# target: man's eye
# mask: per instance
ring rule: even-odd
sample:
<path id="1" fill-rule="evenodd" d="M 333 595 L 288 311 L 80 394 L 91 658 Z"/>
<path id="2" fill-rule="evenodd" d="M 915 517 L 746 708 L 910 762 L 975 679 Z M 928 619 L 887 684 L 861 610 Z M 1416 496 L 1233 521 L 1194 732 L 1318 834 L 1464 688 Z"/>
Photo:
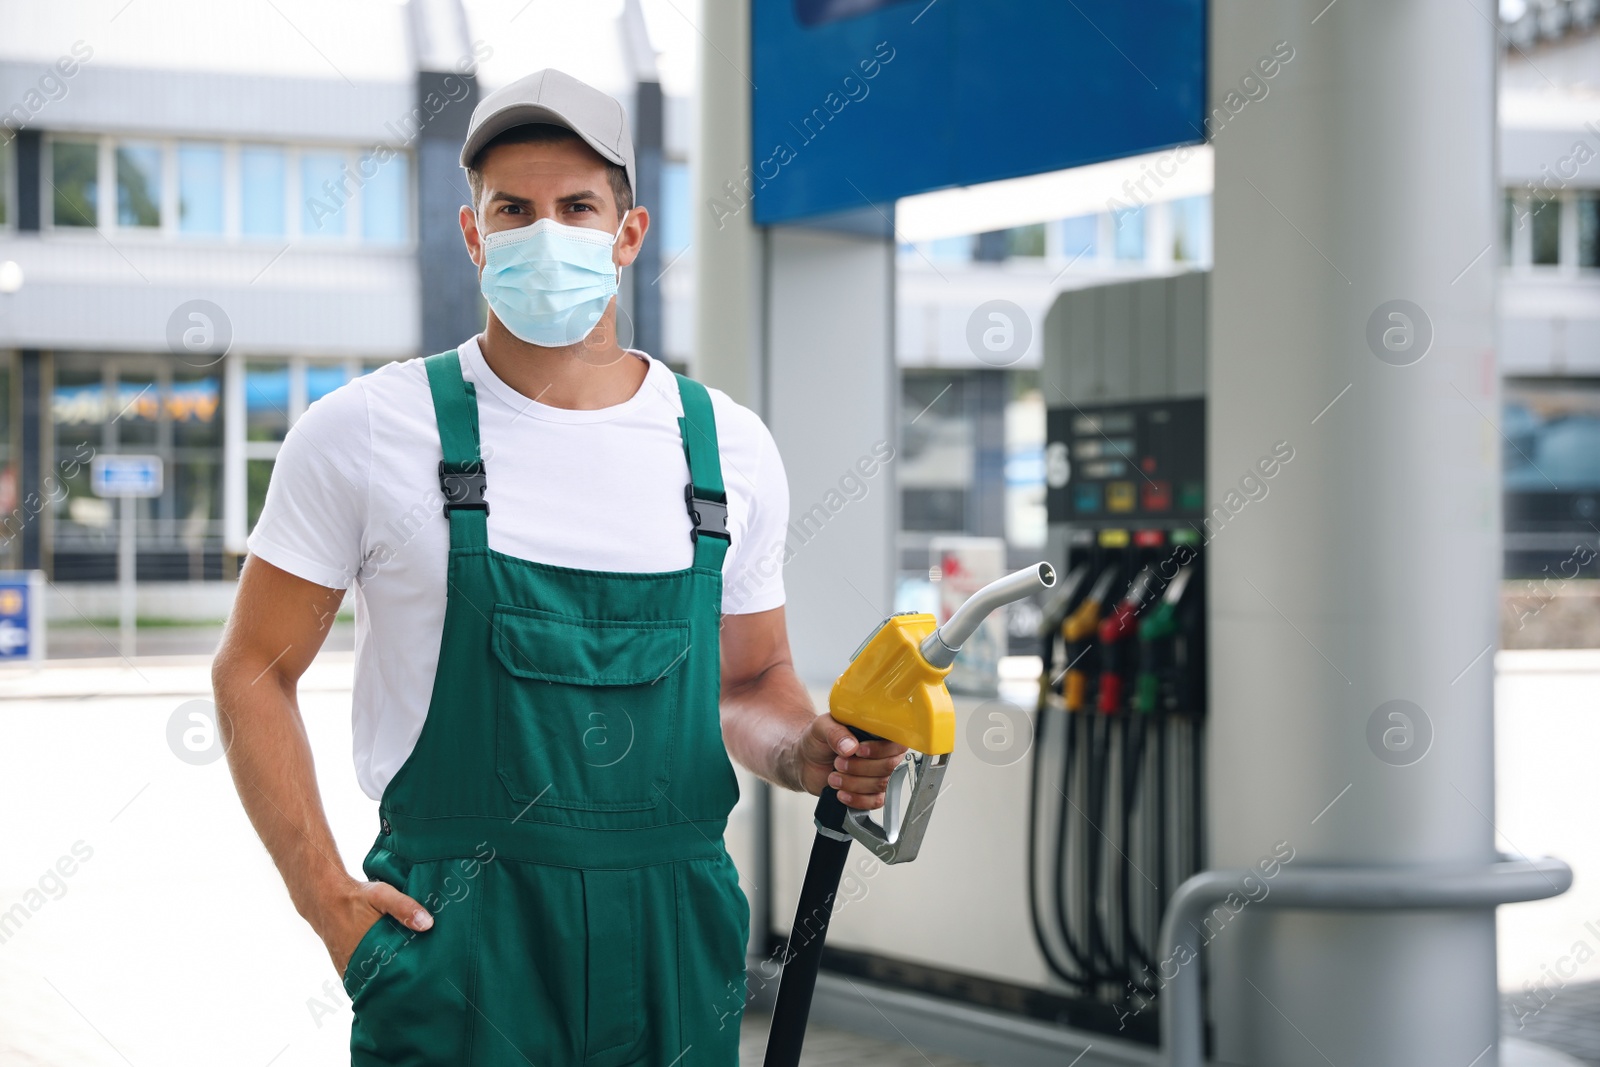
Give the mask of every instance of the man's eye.
<path id="1" fill-rule="evenodd" d="M 587 212 L 591 212 L 594 210 L 593 206 L 585 203 L 576 203 L 571 206 L 573 210 L 579 210 Z"/>

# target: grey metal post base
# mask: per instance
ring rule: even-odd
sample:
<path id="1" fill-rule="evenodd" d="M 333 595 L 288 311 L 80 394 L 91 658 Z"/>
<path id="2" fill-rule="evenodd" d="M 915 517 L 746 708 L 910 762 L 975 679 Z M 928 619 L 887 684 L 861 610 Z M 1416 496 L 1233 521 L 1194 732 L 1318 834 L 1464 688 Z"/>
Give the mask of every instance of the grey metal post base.
<path id="1" fill-rule="evenodd" d="M 1572 871 L 1565 862 L 1549 857 L 1534 859 L 1503 856 L 1499 862 L 1484 866 L 1342 867 L 1283 869 L 1271 881 L 1271 893 L 1252 906 L 1320 910 L 1416 910 L 1491 907 L 1558 896 L 1572 886 Z M 1262 879 L 1253 868 L 1206 870 L 1185 881 L 1174 893 L 1161 929 L 1161 961 L 1175 961 L 1179 970 L 1162 990 L 1161 1041 L 1167 1067 L 1202 1067 L 1204 1046 L 1198 922 L 1207 911 L 1239 891 L 1244 878 Z"/>

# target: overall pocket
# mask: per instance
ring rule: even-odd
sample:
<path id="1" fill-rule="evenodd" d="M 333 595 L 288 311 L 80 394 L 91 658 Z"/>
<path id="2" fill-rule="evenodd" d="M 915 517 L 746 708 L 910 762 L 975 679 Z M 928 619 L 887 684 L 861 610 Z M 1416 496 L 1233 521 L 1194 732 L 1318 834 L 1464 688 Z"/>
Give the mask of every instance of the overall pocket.
<path id="1" fill-rule="evenodd" d="M 480 995 L 475 984 L 476 947 L 481 940 L 483 860 L 475 857 L 415 863 L 403 883 L 396 886 L 428 908 L 435 921 L 429 931 L 413 932 L 385 914 L 369 929 L 357 946 L 344 977 L 345 989 L 352 999 L 351 1060 L 353 1067 L 390 1067 L 401 1064 L 460 1064 L 470 1062 L 466 1052 L 477 1016 L 470 1006 Z"/>
<path id="2" fill-rule="evenodd" d="M 386 970 L 396 961 L 401 951 L 408 947 L 415 934 L 386 914 L 380 916 L 361 938 L 351 956 L 342 979 L 347 994 L 354 1001 Z"/>
<path id="3" fill-rule="evenodd" d="M 591 620 L 504 605 L 495 608 L 492 641 L 494 654 L 504 669 L 497 698 L 497 772 L 512 798 L 527 805 L 593 811 L 641 811 L 656 808 L 670 781 L 675 747 L 679 670 L 689 651 L 689 623 L 684 620 Z"/>

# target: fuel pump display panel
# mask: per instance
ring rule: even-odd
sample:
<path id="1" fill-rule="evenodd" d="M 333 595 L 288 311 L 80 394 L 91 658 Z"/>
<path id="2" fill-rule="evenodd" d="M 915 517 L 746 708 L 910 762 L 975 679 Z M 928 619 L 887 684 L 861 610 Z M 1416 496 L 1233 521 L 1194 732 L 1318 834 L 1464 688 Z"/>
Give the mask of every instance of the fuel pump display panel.
<path id="1" fill-rule="evenodd" d="M 1202 520 L 1205 512 L 1204 480 L 1205 400 L 1199 398 L 1058 407 L 1048 411 L 1046 464 L 1048 521 L 1078 525 L 1125 525 L 1131 522 L 1169 523 Z"/>

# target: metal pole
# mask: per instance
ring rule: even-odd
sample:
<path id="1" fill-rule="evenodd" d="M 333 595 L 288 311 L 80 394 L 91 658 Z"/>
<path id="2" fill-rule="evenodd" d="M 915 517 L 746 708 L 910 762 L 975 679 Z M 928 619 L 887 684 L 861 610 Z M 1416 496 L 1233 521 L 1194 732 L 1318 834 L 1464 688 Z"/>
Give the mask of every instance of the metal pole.
<path id="1" fill-rule="evenodd" d="M 136 653 L 136 553 L 135 524 L 137 500 L 134 496 L 124 495 L 119 498 L 120 520 L 118 563 L 120 602 L 120 637 L 121 655 L 131 659 Z"/>
<path id="2" fill-rule="evenodd" d="M 1158 968 L 1163 972 L 1161 1026 L 1163 1061 L 1168 1067 L 1203 1067 L 1204 1053 L 1200 949 L 1202 929 L 1208 941 L 1226 929 L 1214 916 L 1232 916 L 1233 907 L 1221 907 L 1231 898 L 1247 900 L 1263 891 L 1267 894 L 1238 908 L 1421 910 L 1457 908 L 1490 908 L 1499 904 L 1543 899 L 1561 894 L 1572 886 L 1572 869 L 1561 860 L 1501 856 L 1498 863 L 1476 868 L 1332 868 L 1284 869 L 1268 880 L 1256 868 L 1205 871 L 1187 880 L 1174 895 L 1162 927 Z"/>
<path id="3" fill-rule="evenodd" d="M 701 0 L 697 22 L 708 46 L 699 50 L 697 138 L 690 165 L 694 195 L 694 241 L 687 253 L 695 274 L 695 345 L 692 374 L 768 418 L 761 375 L 763 261 L 761 236 L 753 221 L 751 165 L 750 0 Z"/>
<path id="4" fill-rule="evenodd" d="M 1207 130 L 1215 150 L 1215 264 L 1211 286 L 1207 488 L 1211 699 L 1206 743 L 1208 856 L 1216 867 L 1249 868 L 1285 841 L 1300 866 L 1481 868 L 1495 862 L 1492 691 L 1500 558 L 1499 402 L 1496 339 L 1495 11 L 1449 0 L 1403 0 L 1388 4 L 1213 0 Z M 1309 912 L 1250 908 L 1208 949 L 1216 1060 L 1251 1065 L 1472 1063 L 1492 1067 L 1499 1034 L 1493 909 Z"/>

